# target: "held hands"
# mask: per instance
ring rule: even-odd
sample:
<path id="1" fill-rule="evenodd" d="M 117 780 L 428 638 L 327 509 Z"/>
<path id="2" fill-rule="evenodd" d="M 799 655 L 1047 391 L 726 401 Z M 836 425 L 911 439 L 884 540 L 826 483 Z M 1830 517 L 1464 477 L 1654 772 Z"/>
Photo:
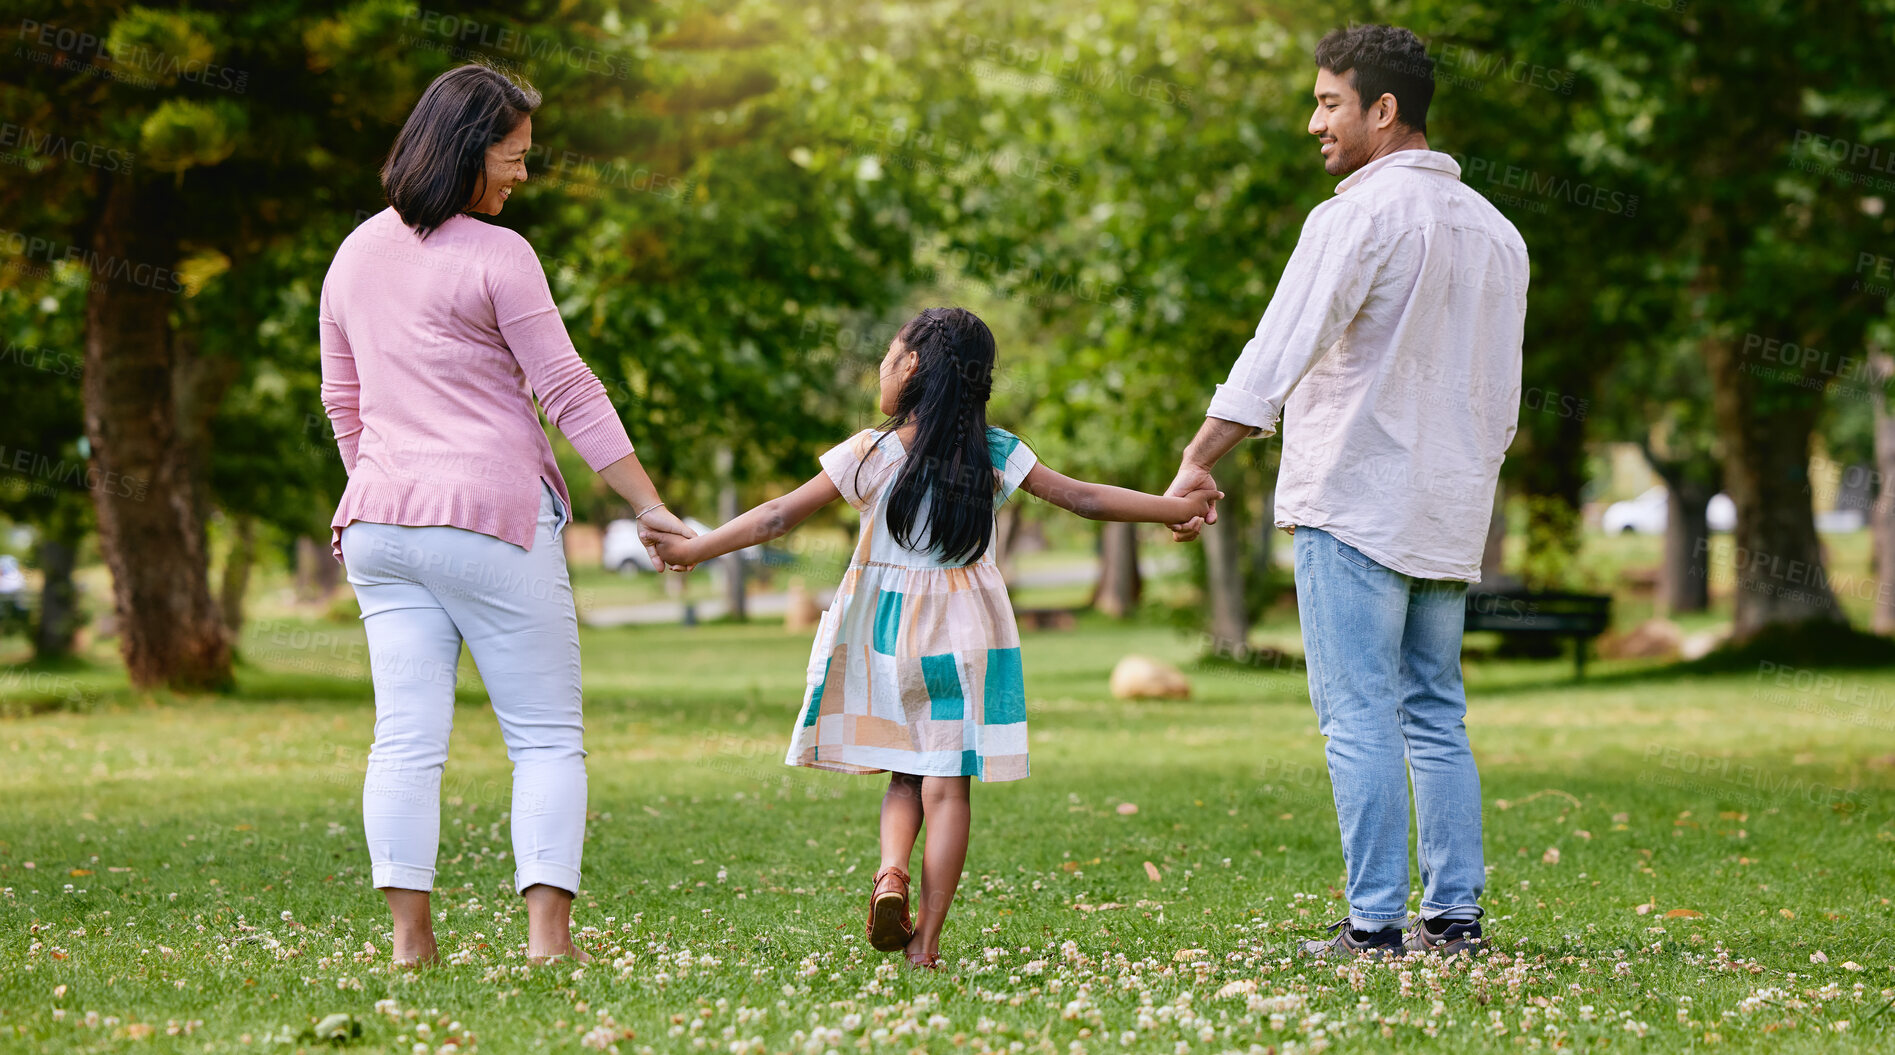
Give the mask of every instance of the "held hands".
<path id="1" fill-rule="evenodd" d="M 655 537 L 653 544 L 656 554 L 670 566 L 671 570 L 687 571 L 696 566 L 697 561 L 692 557 L 692 537 L 668 534 Z"/>
<path id="2" fill-rule="evenodd" d="M 1184 497 L 1196 501 L 1200 495 L 1206 495 L 1202 511 L 1180 522 L 1167 525 L 1171 530 L 1175 542 L 1195 541 L 1205 524 L 1216 522 L 1215 502 L 1223 497 L 1211 475 L 1209 467 L 1195 465 L 1188 461 L 1183 463 L 1176 477 L 1165 493 L 1166 497 Z"/>
<path id="3" fill-rule="evenodd" d="M 646 547 L 654 569 L 684 572 L 691 570 L 696 563 L 688 560 L 672 560 L 678 553 L 678 546 L 696 537 L 695 533 L 667 508 L 659 507 L 644 513 L 637 521 L 637 530 L 640 540 Z"/>
<path id="4" fill-rule="evenodd" d="M 1214 516 L 1216 501 L 1224 497 L 1223 492 L 1208 487 L 1191 491 L 1181 497 L 1190 511 L 1187 520 L 1197 520 Z"/>

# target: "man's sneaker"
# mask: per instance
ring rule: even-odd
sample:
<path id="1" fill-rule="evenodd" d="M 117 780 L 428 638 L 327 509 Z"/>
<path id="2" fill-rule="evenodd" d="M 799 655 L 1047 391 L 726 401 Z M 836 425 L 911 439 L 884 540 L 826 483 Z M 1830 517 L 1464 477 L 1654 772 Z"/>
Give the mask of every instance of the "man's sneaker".
<path id="1" fill-rule="evenodd" d="M 1302 955 L 1321 960 L 1340 960 L 1366 956 L 1374 958 L 1398 958 L 1404 954 L 1403 935 L 1398 925 L 1374 932 L 1356 932 L 1351 925 L 1351 917 L 1345 916 L 1327 927 L 1334 935 L 1328 939 L 1304 941 L 1301 946 Z"/>
<path id="2" fill-rule="evenodd" d="M 1428 922 L 1416 917 L 1407 929 L 1403 941 L 1405 949 L 1412 952 L 1433 952 L 1444 956 L 1471 955 L 1482 945 L 1482 929 L 1479 921 L 1439 921 L 1447 924 L 1438 932 L 1429 928 Z"/>

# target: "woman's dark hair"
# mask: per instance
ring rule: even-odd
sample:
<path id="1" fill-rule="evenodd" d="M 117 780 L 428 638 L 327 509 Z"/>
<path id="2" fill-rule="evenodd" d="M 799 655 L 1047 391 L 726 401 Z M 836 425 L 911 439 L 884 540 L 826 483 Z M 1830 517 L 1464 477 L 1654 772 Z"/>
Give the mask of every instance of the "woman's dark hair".
<path id="1" fill-rule="evenodd" d="M 399 133 L 380 174 L 389 202 L 404 222 L 424 237 L 466 208 L 486 187 L 486 150 L 505 137 L 541 104 L 541 95 L 529 85 L 516 82 L 490 67 L 469 63 L 441 74 L 424 92 Z"/>
<path id="2" fill-rule="evenodd" d="M 913 423 L 915 435 L 887 506 L 892 537 L 905 548 L 918 549 L 925 540 L 945 561 L 971 565 L 987 551 L 994 527 L 994 496 L 998 486 L 987 435 L 986 406 L 991 393 L 996 343 L 990 330 L 976 315 L 964 309 L 948 307 L 925 309 L 901 328 L 896 337 L 917 355 L 917 368 L 898 396 L 895 411 L 881 427 L 884 432 Z M 925 532 L 917 523 L 926 504 Z"/>
<path id="3" fill-rule="evenodd" d="M 1394 94 L 1397 104 L 1397 121 L 1425 135 L 1427 116 L 1435 86 L 1435 60 L 1427 54 L 1426 47 L 1414 33 L 1406 28 L 1384 25 L 1359 25 L 1330 31 L 1317 44 L 1314 55 L 1317 66 L 1339 76 L 1354 71 L 1350 81 L 1358 93 L 1362 109 L 1366 111 L 1385 94 Z"/>

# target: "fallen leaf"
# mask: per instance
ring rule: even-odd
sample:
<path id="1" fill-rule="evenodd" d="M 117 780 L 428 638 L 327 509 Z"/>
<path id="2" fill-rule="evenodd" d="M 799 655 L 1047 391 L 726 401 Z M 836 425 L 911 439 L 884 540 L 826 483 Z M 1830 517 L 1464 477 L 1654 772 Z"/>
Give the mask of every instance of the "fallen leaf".
<path id="1" fill-rule="evenodd" d="M 1208 956 L 1207 950 L 1196 948 L 1189 948 L 1176 951 L 1173 958 L 1175 962 L 1187 962 L 1202 959 Z"/>
<path id="2" fill-rule="evenodd" d="M 1795 919 L 1795 914 L 1791 909 L 1783 908 L 1779 910 L 1779 914 L 1782 918 L 1789 919 Z"/>
<path id="3" fill-rule="evenodd" d="M 1809 957 L 1811 963 L 1828 963 L 1828 958 L 1822 950 L 1818 950 Z"/>
<path id="4" fill-rule="evenodd" d="M 1070 872 L 1076 872 L 1080 866 L 1078 861 L 1071 860 L 1063 861 L 1060 867 L 1063 871 Z"/>
<path id="5" fill-rule="evenodd" d="M 1216 998 L 1222 999 L 1256 992 L 1257 984 L 1254 980 L 1246 979 L 1240 979 L 1226 984 L 1215 993 Z"/>
<path id="6" fill-rule="evenodd" d="M 1135 814 L 1139 811 L 1139 807 L 1135 804 L 1130 802 L 1121 802 L 1116 808 L 1116 812 L 1121 815 L 1131 815 Z"/>
<path id="7" fill-rule="evenodd" d="M 1549 847 L 1544 852 L 1541 859 L 1543 864 L 1548 865 L 1555 865 L 1559 863 L 1561 855 L 1560 850 L 1556 847 Z"/>
<path id="8" fill-rule="evenodd" d="M 1664 914 L 1666 918 L 1699 918 L 1703 916 L 1703 913 L 1695 910 L 1680 908 L 1671 910 Z"/>
<path id="9" fill-rule="evenodd" d="M 1107 911 L 1124 909 L 1126 906 L 1120 903 L 1112 902 L 1097 904 L 1087 904 L 1083 903 L 1073 906 L 1079 910 L 1085 912 Z"/>
<path id="10" fill-rule="evenodd" d="M 1620 812 L 1612 815 L 1611 820 L 1616 823 L 1624 823 L 1629 821 L 1629 813 L 1625 812 Z"/>
<path id="11" fill-rule="evenodd" d="M 1593 836 L 1588 830 L 1578 829 L 1573 832 L 1574 836 L 1586 840 L 1590 840 Z"/>
<path id="12" fill-rule="evenodd" d="M 1648 914 L 1654 909 L 1655 905 L 1648 903 L 1635 906 L 1635 912 L 1640 915 L 1644 915 Z"/>
<path id="13" fill-rule="evenodd" d="M 93 874 L 93 870 L 76 868 L 70 870 L 69 875 L 74 877 L 89 876 Z"/>
<path id="14" fill-rule="evenodd" d="M 1162 878 L 1160 871 L 1151 861 L 1145 861 L 1144 867 L 1148 877 L 1152 882 L 1160 882 Z"/>

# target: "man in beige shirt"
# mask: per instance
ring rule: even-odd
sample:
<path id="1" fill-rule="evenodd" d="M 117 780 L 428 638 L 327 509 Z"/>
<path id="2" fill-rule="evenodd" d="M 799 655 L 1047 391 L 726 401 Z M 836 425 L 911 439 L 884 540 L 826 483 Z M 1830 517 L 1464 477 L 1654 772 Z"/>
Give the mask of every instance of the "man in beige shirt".
<path id="1" fill-rule="evenodd" d="M 1347 866 L 1350 912 L 1328 940 L 1305 943 L 1311 955 L 1400 955 L 1404 948 L 1459 953 L 1479 942 L 1483 870 L 1479 780 L 1464 728 L 1465 700 L 1459 663 L 1465 589 L 1477 580 L 1501 462 L 1517 426 L 1529 259 L 1518 232 L 1484 197 L 1460 182 L 1457 162 L 1428 148 L 1425 119 L 1433 88 L 1433 61 L 1411 31 L 1389 26 L 1359 26 L 1330 33 L 1317 47 L 1316 107 L 1308 130 L 1319 139 L 1326 172 L 1343 178 L 1334 197 L 1313 210 L 1260 324 L 1212 401 L 1169 494 L 1210 486 L 1212 467 L 1244 437 L 1274 435 L 1280 414 L 1286 423 L 1275 523 L 1294 532 L 1297 593 L 1313 703 L 1323 732 Z M 1411 775 L 1417 812 L 1423 892 L 1418 920 L 1408 919 L 1408 812 Z M 1196 537 L 1202 521 L 1174 526 L 1179 541 Z"/>

